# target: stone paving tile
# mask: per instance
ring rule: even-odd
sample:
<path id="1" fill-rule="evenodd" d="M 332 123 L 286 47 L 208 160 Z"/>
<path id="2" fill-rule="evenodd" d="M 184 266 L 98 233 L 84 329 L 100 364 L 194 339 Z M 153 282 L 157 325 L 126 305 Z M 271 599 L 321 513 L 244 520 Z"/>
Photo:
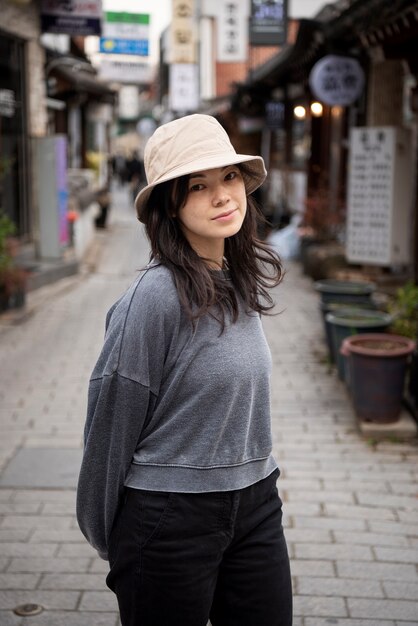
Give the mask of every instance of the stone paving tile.
<path id="1" fill-rule="evenodd" d="M 41 615 L 25 618 L 21 621 L 21 626 L 116 626 L 119 622 L 117 612 L 102 613 L 78 611 L 77 612 L 65 611 L 45 611 Z M 14 626 L 13 622 L 10 623 Z"/>
<path id="2" fill-rule="evenodd" d="M 45 544 L 33 544 L 29 545 L 25 543 L 8 542 L 1 544 L 0 548 L 3 556 L 14 557 L 21 557 L 25 556 L 34 557 L 52 557 L 57 553 L 58 545 L 53 543 Z"/>
<path id="3" fill-rule="evenodd" d="M 35 514 L 40 512 L 41 504 L 34 502 L 0 502 L 0 515 L 26 514 Z"/>
<path id="4" fill-rule="evenodd" d="M 335 576 L 335 569 L 334 564 L 330 561 L 324 561 L 306 560 L 294 558 L 291 561 L 291 570 L 292 576 L 321 577 L 330 577 Z"/>
<path id="5" fill-rule="evenodd" d="M 320 528 L 333 530 L 362 531 L 367 531 L 367 521 L 362 519 L 359 520 L 355 519 L 348 519 L 328 517 L 316 517 L 299 515 L 301 516 L 294 516 L 294 526 L 302 528 Z"/>
<path id="6" fill-rule="evenodd" d="M 5 558 L 0 556 L 0 572 L 6 570 L 6 569 L 10 563 L 10 558 Z"/>
<path id="7" fill-rule="evenodd" d="M 346 543 L 373 546 L 398 546 L 402 547 L 408 545 L 408 539 L 403 535 L 363 532 L 350 532 L 334 531 L 333 533 L 336 542 L 345 544 Z"/>
<path id="8" fill-rule="evenodd" d="M 417 518 L 418 520 L 418 499 L 415 497 L 402 496 L 393 494 L 385 494 L 373 492 L 359 491 L 357 494 L 357 498 L 360 505 L 364 505 L 382 507 L 391 507 L 411 509 L 415 509 Z"/>
<path id="9" fill-rule="evenodd" d="M 332 516 L 368 520 L 373 519 L 396 520 L 396 515 L 395 511 L 389 508 L 377 508 L 354 505 L 352 506 L 348 506 L 331 503 L 327 503 L 324 508 L 327 515 Z"/>
<path id="10" fill-rule="evenodd" d="M 347 490 L 343 491 L 319 490 L 321 491 L 308 491 L 299 489 L 297 490 L 288 490 L 289 498 L 289 502 L 317 502 L 321 503 L 330 502 L 340 502 L 348 504 L 355 504 L 354 495 Z"/>
<path id="11" fill-rule="evenodd" d="M 391 522 L 375 520 L 368 521 L 368 525 L 371 531 L 398 535 L 413 536 L 418 536 L 418 528 L 417 524 L 409 524 L 401 522 Z"/>
<path id="12" fill-rule="evenodd" d="M 43 572 L 47 573 L 60 572 L 78 572 L 85 573 L 91 560 L 87 558 L 62 558 L 58 559 L 50 558 L 44 558 L 28 557 L 26 558 L 13 558 L 8 568 L 8 571 L 13 572 Z"/>
<path id="13" fill-rule="evenodd" d="M 11 489 L 0 489 L 0 502 L 9 501 L 12 497 L 14 493 L 15 492 Z"/>
<path id="14" fill-rule="evenodd" d="M 294 615 L 299 616 L 324 616 L 343 617 L 347 617 L 348 615 L 347 609 L 344 601 L 342 598 L 321 596 L 297 595 L 294 596 Z"/>
<path id="15" fill-rule="evenodd" d="M 51 503 L 66 502 L 75 503 L 75 490 L 37 489 L 19 489 L 14 492 L 13 500 L 17 502 L 34 500 L 44 502 L 53 502 Z"/>
<path id="16" fill-rule="evenodd" d="M 418 581 L 416 584 L 404 582 L 401 583 L 393 581 L 388 582 L 383 582 L 382 584 L 385 591 L 387 597 L 392 599 L 396 599 L 413 600 L 418 601 Z M 418 621 L 418 614 L 417 619 Z"/>
<path id="17" fill-rule="evenodd" d="M 74 516 L 75 508 L 75 498 L 74 501 L 62 502 L 49 502 L 43 503 L 40 513 L 43 515 L 55 515 Z"/>
<path id="18" fill-rule="evenodd" d="M 330 544 L 333 540 L 330 531 L 326 530 L 318 529 L 300 529 L 289 527 L 291 528 L 286 528 L 285 534 L 287 542 L 294 543 L 294 542 L 303 543 L 323 543 Z"/>
<path id="19" fill-rule="evenodd" d="M 340 561 L 336 563 L 337 571 L 337 575 L 341 577 L 365 579 L 371 579 L 385 581 L 392 581 L 418 582 L 418 575 L 415 566 L 408 564 L 376 563 L 349 561 Z"/>
<path id="20" fill-rule="evenodd" d="M 304 626 L 329 626 L 333 624 L 337 626 L 397 626 L 393 620 L 377 620 L 373 619 L 369 620 L 359 619 L 330 618 L 316 617 L 305 617 Z M 407 626 L 406 622 L 402 622 L 402 626 Z"/>
<path id="21" fill-rule="evenodd" d="M 354 559 L 358 561 L 372 561 L 374 557 L 370 548 L 365 546 L 359 546 L 347 544 L 340 545 L 336 544 L 321 544 L 297 544 L 295 547 L 295 554 L 297 558 L 327 560 L 346 560 L 350 561 Z"/>
<path id="22" fill-rule="evenodd" d="M 410 548 L 408 549 L 385 547 L 377 546 L 374 549 L 376 556 L 379 561 L 385 561 L 401 563 L 418 563 L 418 549 L 415 550 Z"/>
<path id="23" fill-rule="evenodd" d="M 85 540 L 83 543 L 74 543 L 64 544 L 60 546 L 56 555 L 59 560 L 63 557 L 95 557 L 97 553 Z"/>
<path id="24" fill-rule="evenodd" d="M 109 570 L 109 562 L 105 561 L 99 557 L 95 557 L 91 562 L 89 566 L 87 571 L 93 573 L 101 573 L 105 575 L 105 576 L 108 574 Z"/>
<path id="25" fill-rule="evenodd" d="M 44 574 L 39 583 L 39 588 L 48 590 L 61 589 L 87 591 L 87 590 L 102 591 L 106 589 L 104 577 L 102 574 L 79 574 Z"/>
<path id="26" fill-rule="evenodd" d="M 353 617 L 369 618 L 378 619 L 376 618 L 399 620 L 408 620 L 412 621 L 417 619 L 418 611 L 418 599 L 416 602 L 395 600 L 378 600 L 368 599 L 350 598 L 347 600 L 350 614 Z"/>
<path id="27" fill-rule="evenodd" d="M 104 591 L 87 591 L 83 593 L 79 607 L 79 610 L 90 611 L 117 611 L 117 600 L 115 595 L 109 590 Z"/>
<path id="28" fill-rule="evenodd" d="M 39 604 L 45 608 L 65 610 L 74 610 L 78 604 L 80 593 L 73 591 L 54 591 L 32 590 L 0 590 L 0 607 L 3 609 L 12 609 L 21 604 L 32 603 Z"/>
<path id="29" fill-rule="evenodd" d="M 0 589 L 4 590 L 9 589 L 19 589 L 23 590 L 28 589 L 35 589 L 37 586 L 40 578 L 40 574 L 13 574 L 9 572 L 7 573 L 0 573 Z"/>
<path id="30" fill-rule="evenodd" d="M 22 618 L 14 614 L 13 612 L 9 611 L 1 610 L 0 608 L 0 622 L 1 626 L 22 626 Z"/>
<path id="31" fill-rule="evenodd" d="M 380 582 L 375 580 L 356 580 L 345 578 L 329 578 L 303 577 L 301 576 L 296 578 L 296 593 L 303 595 L 313 595 L 339 597 L 345 597 L 384 598 L 384 593 Z"/>
<path id="32" fill-rule="evenodd" d="M 18 541 L 22 542 L 26 541 L 29 537 L 31 533 L 31 529 L 23 529 L 5 528 L 1 529 L 0 527 L 0 543 L 5 542 L 14 541 Z"/>
<path id="33" fill-rule="evenodd" d="M 4 517 L 0 525 L 0 529 L 19 528 L 27 529 L 36 528 L 67 529 L 70 527 L 71 519 L 67 517 L 43 516 L 23 516 L 9 515 Z"/>

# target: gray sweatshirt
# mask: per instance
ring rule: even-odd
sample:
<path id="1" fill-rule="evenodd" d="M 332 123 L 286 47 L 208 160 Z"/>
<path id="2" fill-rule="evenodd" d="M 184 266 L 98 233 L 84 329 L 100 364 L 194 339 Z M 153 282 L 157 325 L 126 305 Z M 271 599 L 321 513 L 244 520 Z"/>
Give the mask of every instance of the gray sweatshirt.
<path id="1" fill-rule="evenodd" d="M 181 307 L 171 272 L 163 265 L 154 263 L 142 272 L 134 283 L 108 313 L 104 346 L 90 379 L 83 460 L 79 478 L 77 498 L 77 516 L 80 527 L 90 544 L 106 559 L 108 540 L 125 486 L 147 490 L 181 492 L 208 492 L 241 489 L 268 476 L 277 466 L 271 452 L 270 387 L 271 358 L 259 315 L 254 312 L 247 314 L 241 300 L 239 319 L 234 323 L 227 319 L 223 334 L 218 323 L 210 314 L 200 318 L 194 328 Z"/>

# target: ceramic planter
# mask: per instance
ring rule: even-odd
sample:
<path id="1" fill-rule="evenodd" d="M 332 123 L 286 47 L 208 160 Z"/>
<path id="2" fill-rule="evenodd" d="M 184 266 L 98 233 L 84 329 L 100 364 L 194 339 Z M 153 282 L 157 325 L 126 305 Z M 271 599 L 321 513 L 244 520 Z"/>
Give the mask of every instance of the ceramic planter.
<path id="1" fill-rule="evenodd" d="M 375 289 L 375 284 L 368 282 L 336 280 L 334 279 L 325 279 L 314 282 L 315 289 L 320 293 L 321 298 L 321 302 L 339 302 L 352 304 L 357 303 L 366 303 L 370 301 L 371 296 Z"/>
<path id="2" fill-rule="evenodd" d="M 385 331 L 392 322 L 392 317 L 388 314 L 380 311 L 345 307 L 326 315 L 326 322 L 330 328 L 332 352 L 334 358 L 337 365 L 339 379 L 350 384 L 346 374 L 345 357 L 340 351 L 341 346 L 345 338 L 353 335 L 373 332 L 377 333 Z"/>
<path id="3" fill-rule="evenodd" d="M 334 350 L 332 334 L 332 325 L 327 319 L 327 313 L 334 313 L 338 314 L 342 309 L 351 308 L 363 310 L 376 310 L 377 308 L 373 301 L 371 299 L 365 302 L 356 302 L 352 303 L 342 302 L 320 302 L 320 308 L 322 316 L 325 337 L 329 355 L 331 363 L 336 363 L 337 357 L 338 355 L 334 354 Z"/>
<path id="4" fill-rule="evenodd" d="M 356 414 L 361 420 L 377 423 L 391 423 L 397 421 L 401 410 L 405 384 L 405 378 L 408 360 L 415 347 L 415 342 L 408 338 L 387 333 L 357 334 L 346 338 L 342 343 L 341 351 L 348 360 L 348 365 L 350 374 L 351 396 Z"/>

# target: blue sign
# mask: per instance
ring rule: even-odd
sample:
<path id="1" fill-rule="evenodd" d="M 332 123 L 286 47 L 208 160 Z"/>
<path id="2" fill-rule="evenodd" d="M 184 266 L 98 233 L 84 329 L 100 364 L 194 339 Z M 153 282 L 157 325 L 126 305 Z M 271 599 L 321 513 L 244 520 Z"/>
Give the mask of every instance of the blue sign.
<path id="1" fill-rule="evenodd" d="M 148 39 L 136 40 L 115 38 L 117 39 L 103 38 L 100 38 L 100 52 L 104 53 L 148 56 L 149 52 L 149 43 Z"/>

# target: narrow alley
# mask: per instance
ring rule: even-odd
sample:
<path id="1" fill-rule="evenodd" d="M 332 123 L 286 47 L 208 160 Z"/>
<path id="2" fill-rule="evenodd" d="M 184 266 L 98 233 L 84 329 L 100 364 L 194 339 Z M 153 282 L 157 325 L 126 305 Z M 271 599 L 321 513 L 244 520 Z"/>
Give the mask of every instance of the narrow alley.
<path id="1" fill-rule="evenodd" d="M 117 626 L 119 621 L 115 596 L 104 586 L 107 563 L 99 559 L 78 530 L 75 515 L 75 488 L 81 456 L 88 378 L 102 343 L 105 313 L 148 260 L 148 247 L 124 188 L 114 190 L 109 229 L 96 234 L 97 243 L 81 274 L 32 292 L 28 301 L 33 314 L 20 325 L 0 321 L 0 626 Z M 418 551 L 417 444 L 413 443 L 367 441 L 359 434 L 345 388 L 327 367 L 317 294 L 296 263 L 289 265 L 283 282 L 275 292 L 279 314 L 265 319 L 265 328 L 274 359 L 272 410 L 275 453 L 282 472 L 278 485 L 284 504 L 285 522 L 294 586 L 294 626 L 411 626 L 418 623 Z M 14 614 L 15 607 L 40 604 L 40 614 L 25 617 Z"/>

